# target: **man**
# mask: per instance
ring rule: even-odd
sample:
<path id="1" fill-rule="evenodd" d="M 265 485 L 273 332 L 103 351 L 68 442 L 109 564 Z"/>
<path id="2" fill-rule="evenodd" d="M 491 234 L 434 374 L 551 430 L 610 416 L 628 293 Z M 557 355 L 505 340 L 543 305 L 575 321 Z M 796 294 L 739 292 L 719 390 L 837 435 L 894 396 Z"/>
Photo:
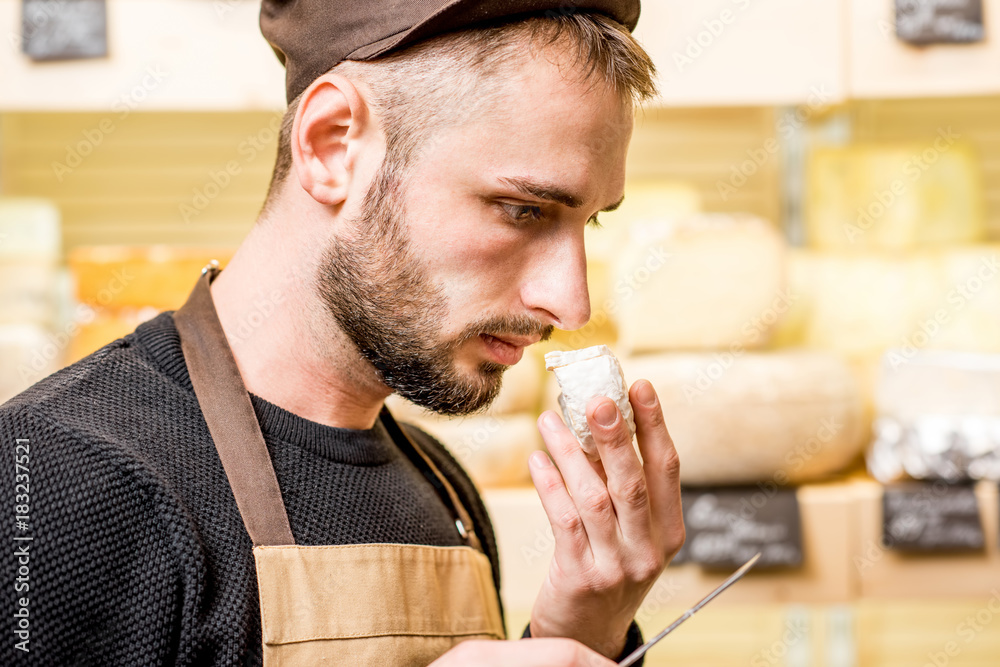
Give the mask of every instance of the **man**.
<path id="1" fill-rule="evenodd" d="M 29 449 L 24 490 L 3 486 L 6 508 L 25 499 L 27 523 L 3 528 L 7 544 L 29 545 L 23 595 L 29 620 L 13 627 L 30 635 L 30 656 L 4 642 L 3 663 L 31 656 L 44 664 L 282 664 L 607 665 L 642 643 L 633 616 L 646 593 L 683 541 L 676 456 L 650 383 L 638 380 L 630 389 L 642 462 L 634 455 L 629 430 L 613 401 L 596 398 L 587 408 L 602 462 L 591 463 L 554 412 L 543 413 L 538 424 L 553 460 L 537 452 L 528 466 L 555 535 L 556 553 L 522 641 L 503 641 L 495 542 L 486 512 L 470 480 L 439 444 L 416 428 L 398 426 L 382 405 L 391 392 L 445 414 L 465 414 L 487 406 L 524 347 L 589 318 L 583 231 L 599 212 L 620 204 L 634 105 L 653 94 L 652 64 L 628 33 L 639 16 L 635 0 L 593 0 L 568 11 L 559 3 L 414 1 L 402 4 L 264 0 L 261 27 L 287 68 L 288 101 L 271 188 L 257 224 L 225 270 L 206 269 L 187 303 L 36 385 L 0 408 L 0 435 Z M 271 313 L 249 332 L 244 325 L 263 302 Z"/>

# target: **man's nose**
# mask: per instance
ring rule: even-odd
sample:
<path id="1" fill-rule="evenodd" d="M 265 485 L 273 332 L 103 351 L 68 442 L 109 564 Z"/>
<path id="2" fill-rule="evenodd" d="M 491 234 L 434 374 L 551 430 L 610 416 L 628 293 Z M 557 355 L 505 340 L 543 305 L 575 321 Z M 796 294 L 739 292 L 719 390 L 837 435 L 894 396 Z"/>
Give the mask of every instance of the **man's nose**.
<path id="1" fill-rule="evenodd" d="M 582 327 L 589 321 L 591 309 L 587 280 L 587 266 L 582 234 L 555 239 L 533 258 L 528 274 L 529 278 L 522 289 L 522 300 L 532 312 L 546 323 L 565 330 L 574 330 Z"/>

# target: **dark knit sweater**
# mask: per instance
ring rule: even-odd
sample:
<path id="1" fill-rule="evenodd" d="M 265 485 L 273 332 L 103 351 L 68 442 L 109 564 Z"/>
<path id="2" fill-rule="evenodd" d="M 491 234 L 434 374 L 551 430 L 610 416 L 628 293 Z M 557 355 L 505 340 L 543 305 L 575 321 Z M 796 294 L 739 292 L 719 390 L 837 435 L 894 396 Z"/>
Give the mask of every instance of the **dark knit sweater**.
<path id="1" fill-rule="evenodd" d="M 21 595 L 29 595 L 30 643 L 32 663 L 111 665 L 202 664 L 223 665 L 260 664 L 260 621 L 252 547 L 195 397 L 170 313 L 163 314 L 76 364 L 57 372 L 0 407 L 0 432 L 9 458 L 1 505 L 11 514 L 14 505 L 12 457 L 18 437 L 29 440 L 30 509 L 29 530 L 19 532 L 9 515 L 0 533 L 9 552 L 14 534 L 35 537 L 29 544 L 30 591 L 16 595 L 7 576 L 4 588 L 6 626 L 0 663 L 9 664 L 21 653 L 13 648 L 10 613 Z M 461 543 L 448 509 L 418 469 L 396 447 L 381 425 L 362 431 L 328 427 L 301 418 L 258 397 L 251 396 L 285 501 L 291 528 L 298 544 L 407 543 L 452 547 Z M 437 441 L 409 425 L 404 426 L 449 479 L 471 513 L 499 583 L 495 541 L 485 509 L 469 478 Z M 10 574 L 17 563 L 8 556 L 2 566 Z"/>
<path id="2" fill-rule="evenodd" d="M 260 665 L 261 631 L 252 546 L 193 392 L 171 313 L 163 313 L 123 338 L 47 378 L 0 407 L 0 433 L 9 465 L 0 494 L 7 517 L 0 524 L 6 552 L 28 547 L 28 590 L 11 585 L 18 573 L 17 557 L 4 557 L 3 629 L 0 664 L 103 665 Z M 277 476 L 297 544 L 409 543 L 442 546 L 461 544 L 449 510 L 415 465 L 396 447 L 380 423 L 370 430 L 339 429 L 308 421 L 253 395 L 252 400 Z M 412 426 L 403 425 L 449 480 L 470 512 L 500 587 L 496 544 L 489 518 L 475 487 L 460 466 L 436 440 Z M 14 453 L 17 439 L 28 440 L 30 485 L 27 530 L 15 524 Z M 28 597 L 29 654 L 17 650 L 13 613 L 20 597 Z"/>

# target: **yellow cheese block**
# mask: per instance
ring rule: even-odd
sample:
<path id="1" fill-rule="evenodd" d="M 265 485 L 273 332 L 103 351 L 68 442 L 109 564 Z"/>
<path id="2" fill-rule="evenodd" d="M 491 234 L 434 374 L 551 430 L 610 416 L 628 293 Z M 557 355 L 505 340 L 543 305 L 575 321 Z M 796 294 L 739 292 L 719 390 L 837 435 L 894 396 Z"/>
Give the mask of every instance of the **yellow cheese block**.
<path id="1" fill-rule="evenodd" d="M 704 214 L 667 222 L 636 223 L 632 226 L 629 240 L 620 253 L 611 277 L 615 299 L 614 314 L 619 330 L 618 348 L 627 353 L 684 350 L 756 348 L 767 344 L 774 327 L 791 305 L 790 296 L 785 289 L 785 240 L 773 226 L 757 218 L 739 215 Z"/>
<path id="2" fill-rule="evenodd" d="M 1000 245 L 985 244 L 902 254 L 879 252 L 840 254 L 795 250 L 789 256 L 789 291 L 794 297 L 792 307 L 776 332 L 775 343 L 781 346 L 802 346 L 840 352 L 853 358 L 876 358 L 889 348 L 899 348 L 909 354 L 920 348 L 977 352 L 1000 352 Z"/>
<path id="3" fill-rule="evenodd" d="M 621 360 L 626 377 L 633 382 L 645 377 L 656 387 L 668 427 L 680 457 L 682 483 L 701 485 L 771 482 L 779 485 L 813 480 L 843 469 L 859 455 L 868 437 L 859 387 L 849 366 L 839 355 L 817 352 L 789 351 L 764 353 L 678 353 L 628 357 Z"/>
<path id="4" fill-rule="evenodd" d="M 69 254 L 68 263 L 76 279 L 77 297 L 80 301 L 106 308 L 151 306 L 162 310 L 178 308 L 184 303 L 200 274 L 200 270 L 212 259 L 217 259 L 223 267 L 235 252 L 235 248 L 160 246 L 100 246 L 78 247 Z"/>
<path id="5" fill-rule="evenodd" d="M 948 129 L 943 129 L 925 143 L 905 144 L 875 144 L 815 148 L 810 153 L 807 165 L 806 237 L 810 248 L 826 250 L 902 249 L 981 241 L 985 238 L 984 196 L 977 156 Z"/>

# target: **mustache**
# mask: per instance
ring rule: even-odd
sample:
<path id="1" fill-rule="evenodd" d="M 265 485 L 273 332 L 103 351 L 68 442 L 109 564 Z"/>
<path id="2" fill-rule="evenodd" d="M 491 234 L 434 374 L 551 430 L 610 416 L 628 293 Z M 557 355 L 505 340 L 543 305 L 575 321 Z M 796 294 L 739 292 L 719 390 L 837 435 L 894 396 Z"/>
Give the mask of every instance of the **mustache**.
<path id="1" fill-rule="evenodd" d="M 546 341 L 552 336 L 555 326 L 543 324 L 536 319 L 526 315 L 521 316 L 515 315 L 505 315 L 503 316 L 488 316 L 470 324 L 458 338 L 456 345 L 461 344 L 484 333 L 495 336 L 540 336 L 540 342 Z"/>

